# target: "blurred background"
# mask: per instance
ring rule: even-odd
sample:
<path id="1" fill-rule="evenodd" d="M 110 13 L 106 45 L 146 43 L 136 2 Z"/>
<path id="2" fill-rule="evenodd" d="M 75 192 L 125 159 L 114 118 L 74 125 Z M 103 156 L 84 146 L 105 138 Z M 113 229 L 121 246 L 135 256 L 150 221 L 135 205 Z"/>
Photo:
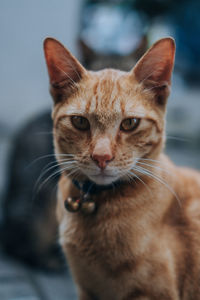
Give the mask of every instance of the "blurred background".
<path id="1" fill-rule="evenodd" d="M 43 40 L 48 36 L 58 39 L 89 69 L 96 70 L 107 67 L 129 70 L 152 43 L 160 38 L 168 36 L 174 37 L 177 46 L 175 67 L 172 83 L 172 92 L 168 102 L 166 151 L 175 163 L 200 168 L 200 38 L 200 0 L 123 0 L 92 1 L 76 0 L 72 1 L 62 0 L 17 0 L 0 0 L 0 31 L 1 41 L 0 72 L 0 212 L 0 299 L 5 300 L 27 299 L 31 300 L 42 299 L 76 299 L 76 294 L 60 249 L 57 243 L 57 226 L 55 216 L 55 193 L 59 173 L 54 163 L 52 140 L 52 123 L 50 115 L 52 100 L 48 91 L 48 77 L 43 52 Z"/>

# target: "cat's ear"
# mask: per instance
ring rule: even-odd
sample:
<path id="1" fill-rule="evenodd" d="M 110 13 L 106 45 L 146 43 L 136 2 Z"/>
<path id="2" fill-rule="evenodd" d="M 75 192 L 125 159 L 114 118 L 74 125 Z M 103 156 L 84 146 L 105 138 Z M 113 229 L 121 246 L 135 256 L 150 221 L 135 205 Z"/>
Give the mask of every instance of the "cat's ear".
<path id="1" fill-rule="evenodd" d="M 173 69 L 174 64 L 175 50 L 175 43 L 173 39 L 168 37 L 169 38 L 164 38 L 156 42 L 141 58 L 133 69 L 132 72 L 137 81 L 142 84 L 146 87 L 154 89 L 158 96 L 161 95 L 160 99 L 161 103 L 168 95 L 169 91 L 169 87 L 171 83 L 171 77 Z"/>
<path id="2" fill-rule="evenodd" d="M 44 49 L 45 57 L 47 65 L 51 88 L 51 93 L 56 103 L 61 100 L 63 95 L 66 97 L 76 88 L 77 84 L 83 77 L 86 71 L 76 58 L 58 41 L 52 38 L 46 38 L 44 42 Z"/>

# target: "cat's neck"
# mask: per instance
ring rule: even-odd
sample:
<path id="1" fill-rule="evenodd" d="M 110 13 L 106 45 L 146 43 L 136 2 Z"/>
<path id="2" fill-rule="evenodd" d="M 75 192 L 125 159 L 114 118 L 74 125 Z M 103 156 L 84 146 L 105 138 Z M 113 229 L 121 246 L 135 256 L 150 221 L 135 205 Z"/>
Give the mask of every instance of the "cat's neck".
<path id="1" fill-rule="evenodd" d="M 95 195 L 104 191 L 112 190 L 119 186 L 122 182 L 119 180 L 111 184 L 105 185 L 99 185 L 92 181 L 87 178 L 86 178 L 82 180 L 72 179 L 72 182 L 78 190 L 82 193 L 86 194 Z"/>
<path id="2" fill-rule="evenodd" d="M 136 215 L 140 210 L 141 212 L 148 210 L 154 218 L 160 218 L 164 212 L 176 196 L 174 192 L 176 183 L 175 179 L 174 166 L 163 153 L 162 155 L 153 160 L 158 161 L 158 165 L 152 170 L 153 176 L 141 176 L 140 180 L 137 180 L 129 182 L 121 182 L 115 185 L 115 188 L 102 189 L 92 195 L 92 199 L 96 202 L 97 208 L 96 217 L 99 218 L 109 216 L 114 214 L 119 215 L 122 211 L 125 213 L 131 211 Z M 74 184 L 71 179 L 65 177 L 61 182 L 61 188 L 63 196 L 63 201 L 69 196 L 79 197 L 80 191 Z M 165 195 L 162 201 L 160 199 L 161 195 Z M 81 216 L 78 212 L 77 217 Z"/>

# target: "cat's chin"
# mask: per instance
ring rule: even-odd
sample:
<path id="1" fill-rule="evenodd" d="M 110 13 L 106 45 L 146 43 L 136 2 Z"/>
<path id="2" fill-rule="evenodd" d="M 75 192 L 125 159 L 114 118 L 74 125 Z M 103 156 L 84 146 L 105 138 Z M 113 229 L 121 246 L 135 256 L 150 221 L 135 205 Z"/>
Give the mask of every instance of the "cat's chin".
<path id="1" fill-rule="evenodd" d="M 91 180 L 95 183 L 99 185 L 108 185 L 113 183 L 118 180 L 118 177 L 114 176 L 110 176 L 101 174 L 97 175 L 88 176 L 90 180 Z"/>

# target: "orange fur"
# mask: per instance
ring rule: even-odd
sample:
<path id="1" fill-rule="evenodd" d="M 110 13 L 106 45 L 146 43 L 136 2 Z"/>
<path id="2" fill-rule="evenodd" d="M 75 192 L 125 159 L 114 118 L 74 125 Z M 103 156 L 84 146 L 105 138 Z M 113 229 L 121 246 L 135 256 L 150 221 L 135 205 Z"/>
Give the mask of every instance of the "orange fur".
<path id="1" fill-rule="evenodd" d="M 133 70 L 127 73 L 111 69 L 94 72 L 86 71 L 60 43 L 52 39 L 47 39 L 45 43 L 45 52 L 50 77 L 51 89 L 55 102 L 53 114 L 55 151 L 63 173 L 59 182 L 57 214 L 60 225 L 60 240 L 69 262 L 73 276 L 76 282 L 81 300 L 130 300 L 134 299 L 147 300 L 200 300 L 200 235 L 200 175 L 195 171 L 176 167 L 162 152 L 165 140 L 165 120 L 166 100 L 169 93 L 170 81 L 174 58 L 174 43 L 172 39 L 167 38 L 159 41 L 142 57 Z M 89 178 L 99 184 L 108 184 L 121 178 L 122 182 L 114 190 L 106 190 L 92 196 L 98 207 L 97 213 L 87 216 L 80 212 L 73 214 L 66 211 L 64 207 L 64 200 L 68 197 L 79 196 L 80 192 L 71 181 L 74 175 L 79 181 Z M 89 122 L 91 128 L 83 132 L 73 126 L 71 119 L 73 115 L 85 117 Z M 120 124 L 128 118 L 136 118 L 141 120 L 135 130 L 123 131 Z M 64 166 L 61 154 L 69 155 Z"/>

